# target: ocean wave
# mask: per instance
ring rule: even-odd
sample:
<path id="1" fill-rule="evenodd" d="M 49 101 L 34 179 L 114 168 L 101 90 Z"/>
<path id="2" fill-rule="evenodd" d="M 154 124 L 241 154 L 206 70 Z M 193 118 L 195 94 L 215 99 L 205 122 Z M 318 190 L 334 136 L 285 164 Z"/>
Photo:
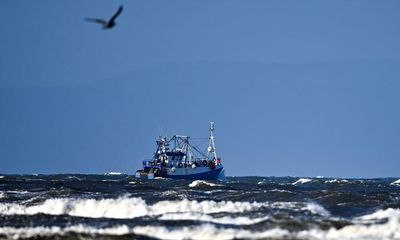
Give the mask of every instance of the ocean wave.
<path id="1" fill-rule="evenodd" d="M 116 175 L 125 175 L 125 173 L 117 172 L 108 172 L 103 175 L 105 175 L 109 176 Z"/>
<path id="2" fill-rule="evenodd" d="M 4 192 L 0 191 L 0 199 L 5 197 L 6 196 Z"/>
<path id="3" fill-rule="evenodd" d="M 170 240 L 176 240 L 191 239 L 196 240 L 219 239 L 223 240 L 236 239 L 280 239 L 287 238 L 291 235 L 289 231 L 276 228 L 267 230 L 260 232 L 255 232 L 248 230 L 239 229 L 231 228 L 218 228 L 213 225 L 209 224 L 203 224 L 198 226 L 192 227 L 188 227 L 176 228 L 172 229 L 164 227 L 146 226 L 140 226 L 133 228 L 133 232 L 138 235 L 153 237 L 160 239 Z"/>
<path id="4" fill-rule="evenodd" d="M 267 183 L 266 179 L 264 179 L 260 181 L 256 184 L 260 185 L 265 184 Z"/>
<path id="5" fill-rule="evenodd" d="M 324 182 L 327 183 L 339 183 L 337 184 L 344 183 L 349 183 L 349 181 L 345 179 L 331 179 L 333 180 L 328 180 Z"/>
<path id="6" fill-rule="evenodd" d="M 120 180 L 114 179 L 104 179 L 100 181 L 104 182 L 120 182 Z"/>
<path id="7" fill-rule="evenodd" d="M 261 218 L 251 218 L 240 216 L 242 217 L 231 217 L 227 216 L 223 217 L 213 217 L 209 215 L 205 214 L 193 213 L 167 213 L 169 214 L 165 214 L 158 218 L 160 220 L 185 220 L 198 221 L 215 223 L 219 224 L 240 225 L 251 225 L 259 223 L 269 219 L 269 215 Z"/>
<path id="8" fill-rule="evenodd" d="M 120 225 L 108 228 L 98 228 L 82 225 L 69 226 L 64 228 L 55 226 L 51 227 L 25 227 L 21 228 L 9 227 L 0 227 L 0 236 L 4 236 L 15 239 L 22 238 L 47 237 L 60 235 L 62 236 L 70 233 L 85 234 L 89 234 L 95 239 L 96 235 L 121 236 L 131 234 L 160 239 L 205 239 L 268 239 L 310 239 L 317 240 L 321 239 L 334 240 L 378 239 L 400 239 L 400 225 L 398 220 L 391 220 L 386 223 L 380 224 L 361 225 L 359 224 L 349 225 L 339 229 L 333 228 L 326 230 L 316 228 L 298 231 L 290 231 L 285 229 L 277 228 L 267 229 L 263 231 L 255 231 L 240 229 L 229 227 L 216 227 L 215 225 L 207 223 L 194 226 L 176 227 L 152 226 L 140 226 L 130 227 L 126 225 Z"/>
<path id="9" fill-rule="evenodd" d="M 9 227 L 0 227 L 0 236 L 4 236 L 15 239 L 22 238 L 49 237 L 58 235 L 61 236 L 71 233 L 84 234 L 91 234 L 95 239 L 95 235 L 121 236 L 131 234 L 166 240 L 176 240 L 191 239 L 196 240 L 219 239 L 223 240 L 236 239 L 248 239 L 283 238 L 291 235 L 287 230 L 276 229 L 272 229 L 261 232 L 253 232 L 248 230 L 244 230 L 231 228 L 218 228 L 210 224 L 204 224 L 193 227 L 183 227 L 171 229 L 169 228 L 158 226 L 144 226 L 128 227 L 127 225 L 123 225 L 107 228 L 98 228 L 82 225 L 71 226 L 63 228 L 54 226 L 55 227 L 25 227 L 21 228 Z"/>
<path id="10" fill-rule="evenodd" d="M 285 210 L 283 209 L 288 209 L 296 211 L 307 211 L 313 214 L 319 215 L 322 216 L 330 216 L 330 213 L 322 206 L 316 203 L 312 202 L 305 203 L 301 202 L 274 202 L 270 204 L 270 208 L 271 207 L 275 209 L 280 209 Z"/>
<path id="11" fill-rule="evenodd" d="M 48 237 L 58 235 L 64 236 L 68 233 L 88 234 L 95 235 L 95 234 L 102 235 L 114 235 L 119 236 L 128 234 L 133 233 L 132 229 L 125 225 L 118 226 L 110 228 L 96 228 L 88 226 L 82 225 L 77 225 L 73 226 L 69 226 L 63 228 L 58 226 L 46 227 L 24 227 L 20 228 L 10 227 L 0 227 L 0 236 L 5 236 L 8 238 L 16 239 L 23 238 L 27 238 Z"/>
<path id="12" fill-rule="evenodd" d="M 32 192 L 24 191 L 15 191 L 9 190 L 11 191 L 7 191 L 7 193 L 12 194 L 18 194 L 22 195 L 31 193 Z"/>
<path id="13" fill-rule="evenodd" d="M 4 178 L 6 176 L 0 176 L 0 179 Z"/>
<path id="14" fill-rule="evenodd" d="M 395 181 L 390 184 L 391 185 L 396 185 L 400 186 L 400 179 L 399 179 Z"/>
<path id="15" fill-rule="evenodd" d="M 308 203 L 301 209 L 304 211 L 308 211 L 314 214 L 315 214 L 322 216 L 326 216 L 324 217 L 330 216 L 330 214 L 325 208 L 318 204 L 311 202 L 312 203 Z"/>
<path id="16" fill-rule="evenodd" d="M 230 213 L 239 213 L 253 210 L 267 205 L 267 203 L 249 202 L 241 202 L 223 201 L 219 202 L 211 201 L 180 200 L 174 201 L 161 201 L 149 206 L 143 199 L 139 198 L 120 197 L 116 199 L 104 199 L 100 200 L 92 199 L 83 199 L 61 198 L 49 199 L 38 205 L 28 206 L 12 203 L 0 203 L 0 215 L 32 215 L 42 213 L 52 215 L 67 215 L 83 217 L 98 218 L 134 218 L 144 216 L 149 216 L 160 215 L 168 213 L 174 213 L 195 212 L 208 214 L 209 213 L 229 212 Z"/>
<path id="17" fill-rule="evenodd" d="M 357 220 L 366 221 L 377 221 L 387 219 L 394 219 L 398 221 L 400 221 L 400 209 L 397 209 L 390 208 L 386 209 L 382 209 L 370 214 L 362 216 L 357 218 Z"/>
<path id="18" fill-rule="evenodd" d="M 252 211 L 265 207 L 277 209 L 288 209 L 296 211 L 305 211 L 322 216 L 327 216 L 330 214 L 323 207 L 315 203 L 289 202 L 244 202 L 222 201 L 217 202 L 210 200 L 199 201 L 186 199 L 171 201 L 160 201 L 153 204 L 148 204 L 141 198 L 129 197 L 125 196 L 114 199 L 88 199 L 60 198 L 48 199 L 40 204 L 30 206 L 13 203 L 0 203 L 0 215 L 33 215 L 37 214 L 60 215 L 65 215 L 94 218 L 111 218 L 128 219 L 146 216 L 154 216 L 163 215 L 169 213 L 199 213 L 203 214 L 220 213 L 240 213 Z"/>
<path id="19" fill-rule="evenodd" d="M 214 183 L 212 183 L 208 182 L 203 180 L 196 180 L 192 182 L 189 185 L 189 187 L 209 187 L 222 186 Z"/>
<path id="20" fill-rule="evenodd" d="M 375 223 L 370 222 L 366 224 L 362 224 L 358 223 L 351 225 L 349 225 L 339 229 L 332 228 L 326 231 L 318 230 L 309 230 L 300 232 L 297 234 L 299 238 L 316 239 L 330 239 L 334 240 L 345 239 L 351 240 L 362 239 L 394 239 L 400 239 L 400 209 L 387 209 L 385 210 L 379 210 L 375 213 L 363 216 L 358 219 L 364 220 L 381 219 L 385 219 L 389 220 L 383 223 L 379 221 Z"/>
<path id="21" fill-rule="evenodd" d="M 269 190 L 269 192 L 274 192 L 289 193 L 293 193 L 291 191 L 287 190 L 274 188 L 274 189 Z"/>
<path id="22" fill-rule="evenodd" d="M 298 185 L 307 183 L 312 182 L 312 179 L 306 178 L 301 178 L 296 181 L 291 184 L 293 185 Z"/>

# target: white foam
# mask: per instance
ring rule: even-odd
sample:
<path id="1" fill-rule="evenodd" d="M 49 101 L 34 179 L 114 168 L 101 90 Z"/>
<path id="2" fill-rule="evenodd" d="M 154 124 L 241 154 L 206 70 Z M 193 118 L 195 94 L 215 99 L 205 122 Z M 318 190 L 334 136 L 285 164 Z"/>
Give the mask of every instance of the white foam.
<path id="1" fill-rule="evenodd" d="M 305 210 L 310 212 L 314 214 L 316 214 L 327 217 L 328 216 L 331 214 L 324 208 L 322 206 L 315 203 L 307 203 L 305 207 L 302 208 L 302 210 Z"/>
<path id="2" fill-rule="evenodd" d="M 215 223 L 221 224 L 238 225 L 250 225 L 260 223 L 270 218 L 268 216 L 261 218 L 236 217 L 227 217 L 229 216 L 216 218 L 209 215 L 197 213 L 169 213 L 164 215 L 163 215 L 158 219 L 163 220 L 186 220 L 199 221 Z"/>
<path id="3" fill-rule="evenodd" d="M 100 200 L 90 199 L 75 199 L 69 198 L 49 199 L 38 205 L 28 206 L 12 203 L 0 203 L 0 215 L 32 215 L 42 213 L 52 215 L 67 215 L 84 217 L 99 218 L 103 217 L 108 218 L 134 218 L 149 215 L 160 215 L 168 213 L 178 213 L 191 212 L 208 214 L 221 212 L 238 213 L 249 211 L 268 205 L 268 203 L 248 202 L 241 202 L 223 201 L 219 202 L 211 201 L 192 201 L 187 199 L 174 201 L 161 201 L 149 206 L 143 199 L 139 198 L 120 197 L 116 199 L 104 199 Z"/>
<path id="4" fill-rule="evenodd" d="M 308 183 L 312 181 L 312 179 L 306 178 L 301 178 L 299 179 L 293 183 L 292 184 L 292 185 L 296 185 Z"/>
<path id="5" fill-rule="evenodd" d="M 0 199 L 5 197 L 5 193 L 1 191 L 0 192 Z"/>
<path id="6" fill-rule="evenodd" d="M 378 224 L 355 224 L 346 226 L 340 229 L 332 228 L 326 231 L 318 230 L 317 229 L 304 231 L 297 233 L 298 238 L 315 239 L 348 240 L 368 239 L 372 239 L 376 240 L 385 239 L 389 240 L 390 239 L 400 239 L 400 221 L 398 209 L 388 210 L 380 210 L 375 213 L 361 217 L 361 219 L 369 220 L 371 218 L 377 218 L 388 217 L 388 221 L 384 223 Z"/>
<path id="7" fill-rule="evenodd" d="M 290 236 L 290 233 L 286 230 L 276 229 L 272 229 L 261 232 L 254 232 L 247 230 L 236 229 L 230 228 L 218 228 L 212 225 L 208 224 L 203 224 L 203 225 L 192 227 L 184 227 L 180 228 L 170 229 L 163 227 L 147 226 L 135 227 L 133 230 L 135 234 L 153 237 L 161 239 L 171 240 L 175 240 L 191 239 L 196 240 L 219 239 L 223 240 L 234 239 L 259 239 L 282 238 Z"/>
<path id="8" fill-rule="evenodd" d="M 151 237 L 150 238 L 179 240 L 188 239 L 200 240 L 215 239 L 227 240 L 228 239 L 250 239 L 281 238 L 290 236 L 290 234 L 287 230 L 275 229 L 268 230 L 261 232 L 252 232 L 247 230 L 243 230 L 230 228 L 216 228 L 215 226 L 208 224 L 205 224 L 193 227 L 183 227 L 171 229 L 159 226 L 138 226 L 131 228 L 125 225 L 116 226 L 116 227 L 100 229 L 82 225 L 70 226 L 65 228 L 55 227 L 26 227 L 22 228 L 6 227 L 0 227 L 0 235 L 4 235 L 10 238 L 27 238 L 51 236 L 57 234 L 61 236 L 71 232 L 83 234 L 103 234 L 119 236 L 129 234 L 133 234 Z"/>
<path id="9" fill-rule="evenodd" d="M 349 183 L 349 181 L 345 179 L 332 179 L 334 180 L 328 180 L 324 182 L 326 183 Z"/>
<path id="10" fill-rule="evenodd" d="M 287 190 L 274 188 L 275 189 L 268 190 L 271 192 L 275 192 L 288 193 L 292 193 L 292 192 Z"/>
<path id="11" fill-rule="evenodd" d="M 14 194 L 19 194 L 23 195 L 24 194 L 28 194 L 31 192 L 25 191 L 7 191 L 7 193 Z"/>
<path id="12" fill-rule="evenodd" d="M 0 179 L 4 178 L 6 176 L 0 176 Z"/>
<path id="13" fill-rule="evenodd" d="M 278 228 L 268 229 L 261 231 L 253 231 L 226 227 L 219 228 L 211 224 L 203 224 L 190 227 L 175 227 L 175 228 L 159 226 L 143 226 L 129 227 L 126 225 L 121 225 L 108 228 L 98 228 L 82 225 L 76 225 L 63 228 L 59 227 L 26 227 L 22 228 L 6 227 L 0 227 L 0 234 L 9 238 L 26 238 L 52 236 L 55 234 L 62 235 L 73 232 L 83 234 L 96 234 L 122 236 L 128 234 L 135 234 L 160 239 L 205 239 L 298 239 L 310 239 L 315 240 L 319 239 L 336 240 L 348 240 L 365 239 L 370 240 L 387 239 L 400 239 L 400 225 L 398 219 L 393 219 L 385 223 L 381 224 L 365 225 L 356 224 L 346 226 L 340 229 L 332 228 L 328 230 L 314 229 L 299 231 L 290 231 Z"/>
<path id="14" fill-rule="evenodd" d="M 118 236 L 133 233 L 132 229 L 125 225 L 118 226 L 110 228 L 106 228 L 100 229 L 82 225 L 74 225 L 76 226 L 71 226 L 63 228 L 57 226 L 47 227 L 25 227 L 21 228 L 7 227 L 0 227 L 0 235 L 4 235 L 10 238 L 16 239 L 23 238 L 29 238 L 50 236 L 54 236 L 55 234 L 63 236 L 67 233 L 71 233 L 71 232 L 75 233 L 86 234 L 99 234 L 116 235 Z"/>
<path id="15" fill-rule="evenodd" d="M 107 172 L 109 173 L 105 173 L 105 175 L 124 175 L 124 173 L 118 172 Z"/>
<path id="16" fill-rule="evenodd" d="M 257 183 L 259 185 L 267 183 L 266 182 L 266 180 L 264 179 L 262 180 Z"/>
<path id="17" fill-rule="evenodd" d="M 209 186 L 213 187 L 216 186 L 220 186 L 220 185 L 213 183 L 208 182 L 203 180 L 196 180 L 189 184 L 189 187 L 200 187 Z"/>
<path id="18" fill-rule="evenodd" d="M 397 209 L 390 208 L 383 210 L 379 210 L 371 214 L 366 215 L 356 218 L 359 220 L 364 220 L 368 221 L 373 220 L 392 219 L 396 219 L 400 220 L 400 209 Z"/>
<path id="19" fill-rule="evenodd" d="M 391 185 L 400 185 L 400 179 L 399 179 L 395 181 L 390 184 Z"/>
<path id="20" fill-rule="evenodd" d="M 330 214 L 325 208 L 320 205 L 316 203 L 311 202 L 307 203 L 297 202 L 274 202 L 270 204 L 270 207 L 277 209 L 290 209 L 296 211 L 308 211 L 312 213 L 313 214 L 317 214 L 321 216 L 329 216 Z"/>

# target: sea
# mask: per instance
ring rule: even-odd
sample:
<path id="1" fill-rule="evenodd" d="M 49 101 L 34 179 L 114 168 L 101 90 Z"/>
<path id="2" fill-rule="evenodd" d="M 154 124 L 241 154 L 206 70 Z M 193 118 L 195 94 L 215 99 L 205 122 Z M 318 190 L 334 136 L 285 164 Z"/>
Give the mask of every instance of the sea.
<path id="1" fill-rule="evenodd" d="M 194 181 L 162 179 L 146 180 L 136 179 L 132 176 L 120 173 L 109 173 L 98 175 L 65 174 L 51 175 L 0 175 L 0 239 L 200 239 L 370 239 L 400 239 L 400 179 L 393 178 L 359 179 L 312 177 L 227 177 L 222 181 Z"/>

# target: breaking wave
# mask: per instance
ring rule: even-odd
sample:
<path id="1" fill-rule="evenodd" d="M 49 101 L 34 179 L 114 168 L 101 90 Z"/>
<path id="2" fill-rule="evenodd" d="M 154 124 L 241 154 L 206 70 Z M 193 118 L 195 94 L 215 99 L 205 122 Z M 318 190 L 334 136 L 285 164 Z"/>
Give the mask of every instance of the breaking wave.
<path id="1" fill-rule="evenodd" d="M 291 184 L 293 185 L 298 185 L 308 183 L 312 181 L 312 179 L 306 178 L 301 178 L 296 181 Z"/>
<path id="2" fill-rule="evenodd" d="M 210 186 L 208 187 L 220 186 L 220 185 L 213 183 L 208 182 L 203 180 L 196 180 L 189 184 L 189 187 L 206 187 Z"/>
<path id="3" fill-rule="evenodd" d="M 109 176 L 118 175 L 125 175 L 125 173 L 117 172 L 108 172 L 103 175 L 105 175 Z"/>
<path id="4" fill-rule="evenodd" d="M 12 203 L 0 203 L 0 215 L 33 215 L 37 214 L 60 215 L 67 215 L 80 217 L 97 218 L 105 218 L 128 219 L 146 216 L 156 216 L 174 213 L 208 214 L 217 213 L 240 213 L 252 211 L 265 207 L 276 209 L 289 209 L 297 211 L 305 211 L 322 216 L 329 216 L 329 212 L 319 205 L 315 203 L 285 202 L 251 202 L 215 201 L 210 200 L 200 201 L 186 199 L 171 201 L 160 201 L 154 204 L 148 204 L 141 198 L 120 197 L 115 199 L 103 199 L 99 200 L 93 199 L 84 199 L 62 198 L 49 199 L 40 204 L 29 206 Z M 255 220 L 242 218 L 243 219 L 235 219 L 230 223 L 234 224 L 234 221 L 250 222 L 254 220 L 256 222 L 265 220 L 264 218 Z M 178 218 L 186 215 L 175 215 Z M 173 215 L 168 215 L 164 218 L 172 217 Z"/>
<path id="5" fill-rule="evenodd" d="M 328 180 L 324 182 L 327 183 L 332 183 L 330 184 L 335 183 L 339 184 L 344 183 L 349 183 L 349 181 L 345 179 L 331 179 L 333 180 Z"/>
<path id="6" fill-rule="evenodd" d="M 139 198 L 120 197 L 116 199 L 104 199 L 100 200 L 92 199 L 75 199 L 69 198 L 49 199 L 38 205 L 28 206 L 11 203 L 4 203 L 0 204 L 0 215 L 32 215 L 42 213 L 52 215 L 67 215 L 83 217 L 98 218 L 106 217 L 107 218 L 134 218 L 144 216 L 149 216 L 160 215 L 168 213 L 174 213 L 195 212 L 208 214 L 209 213 L 229 212 L 230 213 L 239 213 L 256 209 L 268 205 L 265 203 L 259 203 L 223 201 L 219 202 L 213 201 L 192 201 L 188 199 L 172 201 L 160 201 L 152 205 L 148 205 L 143 199 Z"/>
<path id="7" fill-rule="evenodd" d="M 397 180 L 391 183 L 391 185 L 396 185 L 400 186 L 400 179 Z"/>
<path id="8" fill-rule="evenodd" d="M 59 227 L 26 227 L 22 228 L 8 227 L 0 227 L 0 236 L 6 236 L 9 238 L 23 238 L 46 237 L 57 235 L 65 235 L 69 233 L 87 234 L 94 235 L 110 235 L 121 236 L 131 234 L 150 237 L 152 238 L 178 240 L 189 239 L 197 239 L 201 240 L 212 239 L 218 239 L 225 240 L 232 239 L 250 239 L 280 238 L 290 236 L 290 234 L 287 230 L 273 229 L 261 232 L 254 232 L 247 230 L 228 228 L 218 228 L 210 224 L 205 224 L 194 227 L 171 228 L 156 226 L 143 226 L 129 227 L 126 225 L 122 225 L 109 228 L 95 228 L 83 225 L 76 225 L 63 228 Z"/>
<path id="9" fill-rule="evenodd" d="M 229 227 L 218 227 L 212 224 L 208 223 L 193 226 L 177 227 L 151 226 L 140 226 L 130 227 L 126 225 L 120 225 L 108 228 L 95 228 L 90 226 L 80 225 L 69 226 L 64 228 L 56 226 L 52 227 L 26 227 L 22 228 L 8 227 L 0 227 L 0 236 L 5 236 L 9 238 L 22 238 L 45 237 L 59 235 L 63 236 L 69 233 L 90 234 L 94 239 L 96 235 L 122 236 L 125 235 L 131 235 L 142 236 L 161 239 L 316 239 L 341 240 L 370 239 L 400 239 L 400 209 L 386 209 L 361 217 L 363 219 L 377 219 L 388 218 L 387 222 L 372 224 L 357 224 L 349 225 L 339 229 L 333 228 L 326 230 L 316 228 L 307 230 L 294 231 L 290 231 L 286 229 L 276 228 L 269 229 L 262 231 L 254 231 Z M 186 219 L 195 218 L 204 221 L 208 219 L 208 216 L 196 215 L 192 216 L 186 215 L 166 215 L 161 218 L 166 219 Z M 253 224 L 246 219 L 237 224 Z M 225 218 L 215 219 L 217 220 L 230 222 Z"/>
<path id="10" fill-rule="evenodd" d="M 223 217 L 213 217 L 209 215 L 197 213 L 170 213 L 168 214 L 163 215 L 158 219 L 161 220 L 186 220 L 197 221 L 215 223 L 219 224 L 240 225 L 250 225 L 259 223 L 265 221 L 269 219 L 269 215 L 261 218 L 251 218 L 242 216 L 240 217 L 231 217 L 227 216 Z"/>
<path id="11" fill-rule="evenodd" d="M 394 219 L 398 221 L 400 220 L 400 209 L 397 209 L 390 208 L 383 210 L 379 210 L 371 214 L 366 215 L 356 218 L 359 220 L 366 221 L 370 221 L 389 220 Z"/>

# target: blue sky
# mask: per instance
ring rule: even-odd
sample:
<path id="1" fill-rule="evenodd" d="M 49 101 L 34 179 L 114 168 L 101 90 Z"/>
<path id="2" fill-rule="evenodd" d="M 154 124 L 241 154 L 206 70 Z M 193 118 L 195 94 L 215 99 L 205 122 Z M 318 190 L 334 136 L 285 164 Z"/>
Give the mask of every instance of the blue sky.
<path id="1" fill-rule="evenodd" d="M 158 135 L 187 134 L 196 137 L 207 136 L 208 120 L 216 121 L 216 143 L 228 175 L 365 177 L 399 176 L 400 160 L 400 79 L 400 1 L 235 1 L 81 1 L 17 1 L 5 0 L 0 2 L 0 133 L 0 173 L 102 173 L 112 171 L 132 173 L 139 167 L 142 159 L 151 157 Z M 113 14 L 121 3 L 125 7 L 114 29 L 103 31 L 99 25 L 83 21 L 85 17 L 107 18 Z"/>

